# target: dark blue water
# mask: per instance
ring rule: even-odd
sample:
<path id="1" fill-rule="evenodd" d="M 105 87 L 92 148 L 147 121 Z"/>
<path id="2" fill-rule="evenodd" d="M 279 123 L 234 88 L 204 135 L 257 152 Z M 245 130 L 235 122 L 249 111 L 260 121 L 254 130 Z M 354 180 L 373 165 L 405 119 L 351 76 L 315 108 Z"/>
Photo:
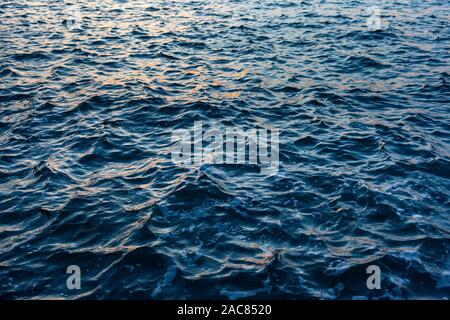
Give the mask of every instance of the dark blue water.
<path id="1" fill-rule="evenodd" d="M 450 297 L 449 223 L 450 157 L 450 1 L 276 1 L 272 0 L 124 1 L 78 1 L 78 13 L 69 13 L 63 1 L 4 1 L 0 1 L 0 262 L 0 298 L 178 299 L 191 298 L 301 298 L 346 299 L 356 298 L 421 299 Z M 171 133 L 176 129 L 190 129 L 197 119 L 205 124 L 247 129 L 268 124 L 280 130 L 279 173 L 267 176 L 247 165 L 220 165 L 178 166 L 171 159 Z M 69 290 L 66 285 L 68 265 L 78 265 L 81 270 L 81 290 Z M 368 290 L 366 267 L 377 264 L 381 271 L 381 290 Z M 381 26 L 374 29 L 368 22 L 372 4 L 381 8 Z"/>

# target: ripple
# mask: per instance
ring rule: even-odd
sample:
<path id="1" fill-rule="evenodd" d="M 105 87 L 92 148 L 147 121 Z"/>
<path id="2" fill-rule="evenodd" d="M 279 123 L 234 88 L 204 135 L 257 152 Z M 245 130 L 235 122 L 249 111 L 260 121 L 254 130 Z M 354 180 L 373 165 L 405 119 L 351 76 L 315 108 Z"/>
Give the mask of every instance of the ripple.
<path id="1" fill-rule="evenodd" d="M 385 3 L 380 31 L 367 28 L 366 1 L 338 2 L 223 1 L 79 1 L 71 13 L 62 0 L 49 5 L 41 1 L 19 4 L 12 2 L 0 4 L 2 42 L 0 80 L 0 299 L 269 299 L 444 299 L 449 297 L 449 192 L 450 188 L 449 89 L 448 6 L 438 1 Z M 280 130 L 280 166 L 275 176 L 261 174 L 258 166 L 241 164 L 206 164 L 181 167 L 171 162 L 172 131 L 179 129 L 192 130 L 195 120 L 207 127 L 248 129 L 269 126 Z M 73 263 L 82 268 L 83 290 L 76 292 L 66 289 L 66 268 Z M 374 263 L 382 269 L 382 290 L 366 290 L 366 268 Z"/>

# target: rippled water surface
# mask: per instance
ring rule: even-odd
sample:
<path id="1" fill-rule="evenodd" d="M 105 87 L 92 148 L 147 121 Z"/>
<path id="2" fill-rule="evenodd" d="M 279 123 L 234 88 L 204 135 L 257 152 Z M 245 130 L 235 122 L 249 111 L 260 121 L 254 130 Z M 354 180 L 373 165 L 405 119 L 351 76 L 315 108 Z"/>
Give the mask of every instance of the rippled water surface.
<path id="1" fill-rule="evenodd" d="M 178 299 L 191 298 L 318 298 L 325 299 L 380 298 L 402 299 L 450 297 L 449 225 L 450 153 L 450 54 L 449 1 L 277 1 L 273 0 L 123 1 L 77 1 L 78 11 L 60 1 L 0 1 L 0 298 Z M 268 126 L 280 129 L 279 168 L 277 175 L 264 175 L 250 165 L 203 165 L 183 167 L 171 161 L 171 133 L 176 129 L 190 129 L 198 119 L 206 126 L 230 126 L 243 129 Z M 366 267 L 375 264 L 382 268 L 381 290 L 366 289 Z M 70 265 L 81 266 L 82 290 L 68 290 L 66 269 Z M 375 31 L 367 25 L 372 4 L 381 7 L 381 29 Z"/>

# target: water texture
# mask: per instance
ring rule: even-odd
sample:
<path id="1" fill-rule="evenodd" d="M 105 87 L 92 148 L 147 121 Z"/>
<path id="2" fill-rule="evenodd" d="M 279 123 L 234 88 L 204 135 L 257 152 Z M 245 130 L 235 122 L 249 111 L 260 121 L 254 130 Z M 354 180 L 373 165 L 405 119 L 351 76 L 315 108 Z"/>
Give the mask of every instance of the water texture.
<path id="1" fill-rule="evenodd" d="M 450 1 L 416 1 L 286 1 L 264 0 L 75 1 L 78 11 L 63 1 L 0 1 L 0 299 L 229 299 L 245 298 L 266 299 L 441 299 L 450 297 L 449 223 L 450 157 Z M 251 165 L 207 164 L 183 167 L 171 161 L 172 131 L 191 128 L 198 119 L 206 126 L 223 126 L 244 129 L 269 126 L 280 130 L 279 169 L 276 175 L 263 175 Z M 66 285 L 68 265 L 78 265 L 81 270 L 81 290 L 69 290 Z M 382 273 L 380 290 L 367 290 L 367 266 L 378 265 Z M 374 30 L 367 23 L 372 5 L 381 8 L 381 27 Z"/>

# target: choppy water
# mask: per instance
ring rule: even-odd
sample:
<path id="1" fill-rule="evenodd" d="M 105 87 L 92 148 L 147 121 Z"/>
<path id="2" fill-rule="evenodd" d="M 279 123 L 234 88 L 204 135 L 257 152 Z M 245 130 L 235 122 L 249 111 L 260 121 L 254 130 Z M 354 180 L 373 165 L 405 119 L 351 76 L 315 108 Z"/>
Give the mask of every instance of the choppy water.
<path id="1" fill-rule="evenodd" d="M 63 1 L 2 1 L 0 8 L 0 298 L 117 298 L 121 299 L 222 298 L 449 298 L 450 290 L 449 233 L 450 100 L 449 1 L 317 1 L 232 0 L 166 1 L 78 1 L 80 15 L 72 19 Z M 269 177 L 246 165 L 206 165 L 189 167 L 175 166 L 170 157 L 172 131 L 191 127 L 196 119 L 207 125 L 221 125 L 247 129 L 268 124 L 280 130 L 280 161 L 278 174 Z M 81 267 L 82 290 L 66 289 L 66 267 L 73 264 Z M 377 264 L 382 272 L 381 290 L 368 291 L 366 266 Z M 381 6 L 381 31 L 369 29 L 367 6 Z"/>

